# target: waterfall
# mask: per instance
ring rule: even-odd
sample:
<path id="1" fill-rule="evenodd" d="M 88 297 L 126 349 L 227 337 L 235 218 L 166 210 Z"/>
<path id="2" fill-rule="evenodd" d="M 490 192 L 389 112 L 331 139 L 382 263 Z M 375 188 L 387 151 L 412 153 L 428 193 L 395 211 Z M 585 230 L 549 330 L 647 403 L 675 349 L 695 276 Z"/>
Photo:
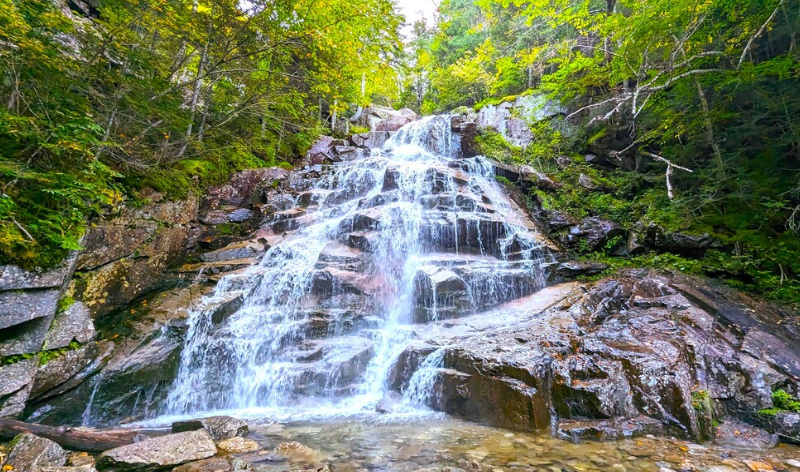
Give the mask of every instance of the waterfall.
<path id="1" fill-rule="evenodd" d="M 536 238 L 532 222 L 495 181 L 492 166 L 483 158 L 455 159 L 449 116 L 431 116 L 410 124 L 394 134 L 384 147 L 365 158 L 329 165 L 312 185 L 296 181 L 294 208 L 273 214 L 261 227 L 271 244 L 260 262 L 239 273 L 227 275 L 190 315 L 186 344 L 182 352 L 178 374 L 162 413 L 182 415 L 214 410 L 277 409 L 284 411 L 329 403 L 347 411 L 371 408 L 387 391 L 387 375 L 400 352 L 411 342 L 424 336 L 445 320 L 477 314 L 501 303 L 533 293 L 545 286 L 541 265 L 546 254 Z M 437 356 L 429 356 L 431 365 L 425 365 L 411 389 L 415 397 L 424 396 Z M 238 301 L 236 310 L 219 310 Z"/>

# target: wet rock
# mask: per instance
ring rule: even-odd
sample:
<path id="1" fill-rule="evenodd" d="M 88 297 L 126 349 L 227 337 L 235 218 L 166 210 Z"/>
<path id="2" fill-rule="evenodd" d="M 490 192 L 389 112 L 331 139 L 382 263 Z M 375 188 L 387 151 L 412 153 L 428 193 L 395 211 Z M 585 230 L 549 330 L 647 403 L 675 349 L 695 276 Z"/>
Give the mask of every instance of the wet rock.
<path id="1" fill-rule="evenodd" d="M 174 468 L 172 472 L 232 472 L 232 465 L 226 458 L 214 457 L 213 458 L 205 459 L 188 463 Z"/>
<path id="2" fill-rule="evenodd" d="M 188 235 L 188 228 L 184 226 L 162 227 L 148 243 L 138 249 L 139 257 L 122 259 L 109 263 L 94 271 L 87 273 L 76 285 L 75 298 L 84 302 L 94 320 L 100 318 L 150 292 L 160 284 L 164 282 L 166 269 L 175 264 L 183 257 Z"/>
<path id="3" fill-rule="evenodd" d="M 13 445 L 10 450 L 6 459 L 6 465 L 11 466 L 15 471 L 34 472 L 42 472 L 48 467 L 59 467 L 65 464 L 67 457 L 67 452 L 56 443 L 48 439 L 38 437 L 29 433 L 23 433 L 14 438 Z"/>
<path id="4" fill-rule="evenodd" d="M 234 243 L 216 250 L 202 254 L 200 257 L 204 262 L 217 262 L 241 259 L 247 259 L 261 256 L 267 249 L 264 241 L 258 240 L 252 240 Z"/>
<path id="5" fill-rule="evenodd" d="M 24 409 L 32 388 L 38 362 L 38 355 L 7 365 L 0 366 L 0 399 L 0 418 L 15 418 L 19 416 Z"/>
<path id="6" fill-rule="evenodd" d="M 414 280 L 415 292 L 415 305 L 414 322 L 420 323 L 440 319 L 450 318 L 462 313 L 466 314 L 472 311 L 472 299 L 467 284 L 458 274 L 445 268 L 433 267 L 424 267 L 417 275 Z"/>
<path id="7" fill-rule="evenodd" d="M 57 313 L 46 336 L 43 347 L 45 350 L 62 348 L 68 346 L 72 341 L 76 341 L 80 343 L 86 343 L 94 339 L 95 333 L 95 329 L 89 311 L 83 302 L 76 301 L 64 311 Z"/>
<path id="8" fill-rule="evenodd" d="M 369 151 L 364 148 L 352 146 L 334 146 L 332 152 L 334 156 L 332 160 L 334 162 L 340 162 L 344 161 L 347 162 L 365 158 L 369 155 Z"/>
<path id="9" fill-rule="evenodd" d="M 461 157 L 470 158 L 479 155 L 479 152 L 476 139 L 480 134 L 480 126 L 475 122 L 466 122 L 460 125 L 460 147 Z"/>
<path id="10" fill-rule="evenodd" d="M 241 420 L 227 416 L 215 416 L 193 420 L 175 422 L 171 425 L 173 433 L 192 431 L 203 429 L 208 432 L 211 438 L 216 441 L 220 441 L 246 435 L 249 431 L 247 423 Z"/>
<path id="11" fill-rule="evenodd" d="M 96 461 L 95 461 L 94 457 L 85 452 L 73 452 L 68 455 L 66 465 L 72 467 L 80 467 L 89 466 L 94 467 Z"/>
<path id="12" fill-rule="evenodd" d="M 261 449 L 261 446 L 256 442 L 252 440 L 240 437 L 234 437 L 217 442 L 217 446 L 220 451 L 228 453 L 242 453 L 253 452 Z"/>
<path id="13" fill-rule="evenodd" d="M 778 435 L 769 433 L 740 421 L 732 419 L 729 419 L 722 422 L 715 430 L 715 443 L 721 445 L 740 449 L 765 450 L 775 447 L 778 443 Z"/>
<path id="14" fill-rule="evenodd" d="M 700 439 L 707 435 L 708 422 L 699 417 L 693 395 L 696 385 L 706 385 L 713 404 L 723 404 L 722 412 L 737 412 L 769 407 L 769 385 L 795 385 L 800 349 L 789 341 L 798 329 L 789 313 L 784 313 L 774 305 L 757 302 L 731 290 L 705 284 L 702 280 L 683 276 L 668 277 L 644 270 L 629 270 L 585 288 L 586 293 L 577 292 L 567 305 L 556 305 L 509 328 L 432 342 L 448 346 L 432 380 L 429 406 L 470 419 L 512 428 L 531 429 L 548 427 L 553 411 L 561 420 L 590 421 L 592 426 L 577 428 L 595 434 L 613 434 L 607 424 L 600 429 L 597 422 L 615 422 L 643 416 L 652 419 L 642 424 L 644 434 L 657 434 L 654 421 L 661 423 L 665 433 Z M 432 349 L 422 350 L 412 346 L 399 356 L 388 384 L 403 392 L 412 374 Z"/>
<path id="15" fill-rule="evenodd" d="M 641 437 L 649 435 L 664 435 L 665 427 L 661 421 L 644 416 L 639 417 L 627 419 L 623 418 L 608 420 L 566 420 L 558 422 L 558 433 L 570 439 L 591 439 L 614 440 Z"/>
<path id="16" fill-rule="evenodd" d="M 398 130 L 403 126 L 417 119 L 417 115 L 412 110 L 406 109 L 402 109 L 398 111 L 389 108 L 372 105 L 363 109 L 354 124 L 361 126 L 367 127 L 372 131 L 384 131 L 393 132 Z"/>
<path id="17" fill-rule="evenodd" d="M 376 131 L 362 134 L 357 134 L 350 137 L 350 140 L 353 145 L 373 149 L 381 149 L 390 136 L 390 133 L 386 131 Z"/>
<path id="18" fill-rule="evenodd" d="M 98 458 L 98 468 L 102 470 L 108 469 L 129 471 L 138 470 L 156 470 L 180 465 L 189 462 L 208 458 L 216 454 L 217 450 L 212 439 L 205 430 L 199 430 L 151 438 L 141 442 L 119 447 L 105 452 Z"/>
<path id="19" fill-rule="evenodd" d="M 273 451 L 274 454 L 284 457 L 291 461 L 303 462 L 301 461 L 313 462 L 320 456 L 319 452 L 298 442 L 286 442 L 278 444 Z"/>
<path id="20" fill-rule="evenodd" d="M 74 377 L 95 360 L 100 353 L 101 349 L 101 345 L 94 343 L 89 343 L 74 349 L 68 350 L 61 355 L 39 366 L 33 387 L 30 395 L 33 400 L 44 396 L 53 389 L 60 386 Z"/>
<path id="21" fill-rule="evenodd" d="M 570 278 L 582 276 L 596 275 L 606 270 L 609 266 L 606 264 L 598 262 L 580 261 L 568 261 L 557 265 L 554 272 L 561 277 Z"/>

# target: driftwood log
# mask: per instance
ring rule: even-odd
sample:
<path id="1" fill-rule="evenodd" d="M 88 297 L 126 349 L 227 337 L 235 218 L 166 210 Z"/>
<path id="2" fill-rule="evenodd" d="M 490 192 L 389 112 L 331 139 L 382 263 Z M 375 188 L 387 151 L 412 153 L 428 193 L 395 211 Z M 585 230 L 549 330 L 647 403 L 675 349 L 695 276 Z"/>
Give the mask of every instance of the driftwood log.
<path id="1" fill-rule="evenodd" d="M 66 449 L 79 451 L 94 452 L 101 452 L 121 446 L 131 444 L 147 438 L 138 431 L 132 430 L 101 430 L 92 428 L 59 426 L 59 427 L 50 426 L 13 420 L 0 420 L 0 440 L 9 440 L 22 433 L 28 432 L 40 437 L 54 441 Z"/>

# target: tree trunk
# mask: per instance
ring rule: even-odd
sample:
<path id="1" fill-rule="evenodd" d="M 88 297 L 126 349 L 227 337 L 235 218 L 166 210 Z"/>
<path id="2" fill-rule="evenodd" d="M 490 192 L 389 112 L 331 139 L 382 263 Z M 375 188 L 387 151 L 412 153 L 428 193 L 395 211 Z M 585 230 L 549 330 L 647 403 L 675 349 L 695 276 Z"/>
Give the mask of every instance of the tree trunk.
<path id="1" fill-rule="evenodd" d="M 28 432 L 40 437 L 54 441 L 66 449 L 90 452 L 101 452 L 140 441 L 147 438 L 139 432 L 134 430 L 99 430 L 90 428 L 74 427 L 56 427 L 13 420 L 0 420 L 0 440 L 9 440 L 22 433 Z"/>

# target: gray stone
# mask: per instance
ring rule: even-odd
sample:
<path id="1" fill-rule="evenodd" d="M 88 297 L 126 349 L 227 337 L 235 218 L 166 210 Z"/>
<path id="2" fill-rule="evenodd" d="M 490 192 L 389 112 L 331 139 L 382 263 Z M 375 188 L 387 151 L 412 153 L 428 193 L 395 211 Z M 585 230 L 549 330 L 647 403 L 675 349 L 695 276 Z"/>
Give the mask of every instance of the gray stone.
<path id="1" fill-rule="evenodd" d="M 38 437 L 29 433 L 23 433 L 14 438 L 12 447 L 6 460 L 6 464 L 12 466 L 14 471 L 33 472 L 44 472 L 45 468 L 50 467 L 59 467 L 65 464 L 67 457 L 67 452 L 56 443 L 48 439 Z"/>
<path id="2" fill-rule="evenodd" d="M 373 131 L 368 133 L 358 134 L 351 136 L 350 140 L 352 144 L 359 147 L 363 147 L 371 149 L 381 149 L 390 136 L 389 131 Z"/>
<path id="3" fill-rule="evenodd" d="M 50 467 L 46 467 L 42 469 L 42 472 L 96 472 L 96 468 L 92 465 L 83 465 L 81 466 L 72 466 Z"/>
<path id="4" fill-rule="evenodd" d="M 775 447 L 778 443 L 778 435 L 768 433 L 768 432 L 734 419 L 727 419 L 720 424 L 716 429 L 715 434 L 715 442 L 720 445 L 739 449 L 762 450 L 766 450 Z"/>
<path id="5" fill-rule="evenodd" d="M 100 470 L 110 469 L 122 471 L 145 471 L 156 470 L 178 466 L 184 463 L 206 459 L 216 454 L 217 450 L 212 439 L 205 430 L 200 430 L 155 437 L 139 442 L 109 450 L 101 454 L 98 460 L 98 466 Z"/>
<path id="6" fill-rule="evenodd" d="M 21 414 L 33 386 L 33 382 L 38 362 L 38 356 L 34 356 L 9 365 L 0 366 L 0 398 L 0 418 L 14 418 Z"/>
<path id="7" fill-rule="evenodd" d="M 35 380 L 30 396 L 33 399 L 40 397 L 73 378 L 94 361 L 100 353 L 100 346 L 95 343 L 88 343 L 76 349 L 68 350 L 61 355 L 39 366 L 37 372 Z"/>
<path id="8" fill-rule="evenodd" d="M 217 262 L 257 257 L 263 254 L 267 249 L 263 243 L 259 241 L 252 240 L 250 241 L 237 242 L 216 250 L 202 254 L 200 257 L 204 262 Z"/>
<path id="9" fill-rule="evenodd" d="M 40 291 L 16 291 L 0 293 L 0 330 L 23 323 L 37 318 L 48 317 L 52 316 L 56 311 L 60 290 L 54 289 Z M 7 353 L 0 352 L 0 356 L 10 355 Z M 42 348 L 40 344 L 37 348 Z"/>
<path id="10" fill-rule="evenodd" d="M 246 435 L 249 431 L 247 423 L 241 420 L 227 416 L 214 416 L 193 420 L 174 422 L 172 425 L 172 431 L 176 433 L 203 429 L 207 431 L 213 440 L 218 441 Z"/>
<path id="11" fill-rule="evenodd" d="M 56 268 L 51 270 L 42 272 L 32 271 L 28 271 L 14 265 L 4 265 L 0 266 L 0 291 L 54 288 L 61 287 L 70 273 L 75 261 L 76 255 L 73 254 L 63 262 Z"/>
<path id="12" fill-rule="evenodd" d="M 231 464 L 227 459 L 219 457 L 214 457 L 212 458 L 191 462 L 174 468 L 172 472 L 231 472 L 233 469 Z"/>
<path id="13" fill-rule="evenodd" d="M 73 340 L 82 343 L 86 343 L 94 339 L 95 333 L 94 325 L 90 316 L 89 311 L 83 302 L 76 301 L 64 311 L 57 313 L 45 338 L 43 349 L 47 350 L 62 348 L 68 346 Z"/>

